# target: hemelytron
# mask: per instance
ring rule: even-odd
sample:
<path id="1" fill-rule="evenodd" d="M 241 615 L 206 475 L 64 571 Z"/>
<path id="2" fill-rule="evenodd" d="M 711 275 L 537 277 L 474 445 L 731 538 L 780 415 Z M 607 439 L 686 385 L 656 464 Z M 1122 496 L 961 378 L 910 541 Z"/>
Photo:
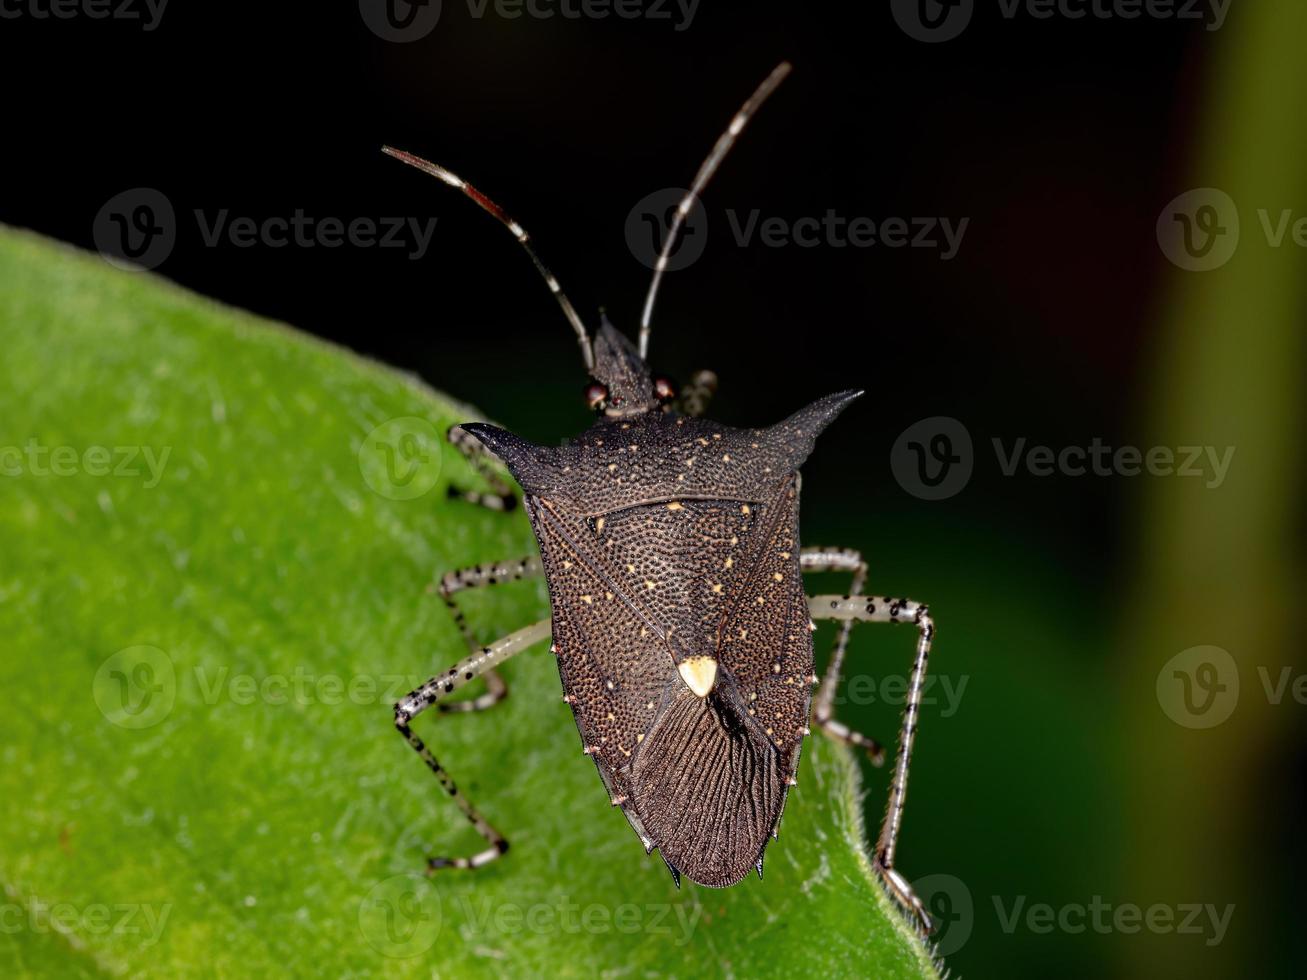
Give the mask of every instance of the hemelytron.
<path id="1" fill-rule="evenodd" d="M 924 908 L 894 864 L 933 625 L 926 606 L 908 599 L 863 594 L 868 567 L 858 551 L 799 546 L 799 471 L 820 432 L 862 392 L 833 393 L 770 427 L 737 430 L 702 418 L 716 379 L 703 371 L 681 392 L 647 367 L 653 304 L 685 216 L 753 114 L 791 69 L 781 63 L 744 103 L 703 163 L 670 222 L 642 311 L 637 347 L 604 318 L 593 335 L 538 256 L 525 229 L 473 186 L 440 166 L 387 146 L 385 152 L 457 188 L 500 221 L 526 250 L 575 332 L 591 382 L 585 396 L 599 417 L 590 429 L 561 447 L 538 446 L 486 423 L 469 423 L 450 429 L 450 440 L 488 480 L 493 492 L 460 492 L 467 500 L 501 510 L 514 505 L 515 496 L 482 454 L 487 450 L 502 461 L 520 486 L 540 554 L 446 573 L 439 588 L 472 652 L 395 705 L 395 724 L 489 846 L 470 856 L 429 858 L 428 868 L 477 868 L 506 853 L 509 841 L 475 808 L 409 724 L 432 705 L 442 712 L 483 710 L 506 696 L 497 665 L 551 635 L 566 701 L 614 806 L 620 806 L 647 851 L 657 848 L 678 884 L 681 875 L 715 888 L 734 884 L 754 869 L 762 875 L 764 850 L 776 832 L 810 724 L 883 762 L 882 746 L 833 718 L 833 703 L 851 629 L 854 623 L 910 623 L 918 636 L 887 806 L 872 863 L 893 896 L 930 929 Z M 462 590 L 544 575 L 552 616 L 486 645 L 477 645 L 456 601 Z M 825 677 L 814 674 L 812 633 L 819 618 L 842 624 Z M 806 596 L 801 575 L 834 570 L 851 575 L 850 594 Z M 447 697 L 478 676 L 488 685 L 476 699 L 450 701 Z"/>

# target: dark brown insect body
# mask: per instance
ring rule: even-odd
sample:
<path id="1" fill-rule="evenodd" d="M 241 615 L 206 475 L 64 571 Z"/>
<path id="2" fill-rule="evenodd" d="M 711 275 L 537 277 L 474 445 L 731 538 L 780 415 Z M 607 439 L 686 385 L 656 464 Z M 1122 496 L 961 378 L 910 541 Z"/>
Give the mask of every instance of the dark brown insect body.
<path id="1" fill-rule="evenodd" d="M 584 744 L 647 849 L 655 846 L 672 867 L 704 885 L 729 886 L 756 867 L 779 820 L 808 723 L 814 665 L 809 612 L 799 567 L 798 472 L 817 435 L 858 392 L 829 396 L 772 428 L 743 430 L 665 412 L 654 398 L 652 380 L 629 342 L 606 323 L 596 339 L 596 376 L 629 411 L 603 420 L 562 449 L 534 446 L 487 424 L 464 425 L 505 463 L 522 487 L 547 577 L 560 675 Z"/>
<path id="2" fill-rule="evenodd" d="M 877 765 L 884 760 L 880 745 L 834 718 L 834 700 L 851 628 L 856 623 L 911 623 L 919 632 L 886 812 L 873 866 L 893 896 L 928 930 L 929 918 L 894 860 L 934 624 L 925 605 L 905 599 L 863 594 L 868 566 L 855 550 L 799 547 L 799 471 L 820 432 L 861 392 L 831 394 L 768 429 L 734 429 L 702 418 L 716 378 L 704 371 L 678 396 L 670 380 L 652 377 L 646 363 L 654 298 L 684 217 L 750 117 L 790 69 L 782 63 L 741 107 L 697 174 L 668 227 L 641 317 L 638 349 L 605 320 L 593 337 L 531 245 L 526 231 L 489 198 L 443 167 L 395 149 L 386 152 L 460 190 L 499 220 L 527 251 L 574 329 L 591 381 L 584 398 L 602 418 L 581 436 L 562 447 L 540 447 L 484 422 L 455 426 L 448 437 L 488 479 L 493 491 L 453 491 L 460 498 L 502 511 L 517 499 L 482 454 L 493 452 L 520 484 L 540 555 L 450 571 L 440 580 L 440 592 L 468 643 L 470 654 L 404 697 L 395 706 L 395 726 L 489 846 L 470 856 L 428 858 L 428 868 L 478 868 L 506 853 L 509 842 L 467 798 L 410 724 L 423 711 L 460 712 L 489 708 L 506 695 L 496 666 L 552 635 L 566 702 L 570 703 L 586 751 L 648 851 L 657 847 L 679 885 L 681 872 L 709 887 L 730 886 L 761 864 L 768 837 L 774 837 L 810 723 L 835 740 L 865 750 Z M 486 645 L 479 644 L 457 604 L 460 591 L 544 574 L 547 580 L 552 619 L 525 626 Z M 812 636 L 814 618 L 839 622 L 838 638 L 815 698 Z M 848 595 L 805 596 L 802 574 L 837 571 L 852 576 Z M 473 699 L 449 700 L 463 685 L 482 677 L 488 689 Z"/>

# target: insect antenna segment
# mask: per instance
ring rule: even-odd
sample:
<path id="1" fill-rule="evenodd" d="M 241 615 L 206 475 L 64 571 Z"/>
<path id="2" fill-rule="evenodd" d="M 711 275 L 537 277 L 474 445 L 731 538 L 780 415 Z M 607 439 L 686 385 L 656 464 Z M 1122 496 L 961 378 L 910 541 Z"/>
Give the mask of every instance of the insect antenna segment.
<path id="1" fill-rule="evenodd" d="M 383 152 L 440 180 L 450 186 L 458 189 L 506 227 L 527 253 L 574 329 L 587 370 L 595 365 L 591 338 L 583 322 L 557 280 L 540 258 L 530 243 L 527 231 L 507 214 L 501 207 L 470 184 L 447 169 L 422 158 L 387 145 L 382 147 Z"/>
<path id="2" fill-rule="evenodd" d="M 708 156 L 701 165 L 687 193 L 680 202 L 674 214 L 655 266 L 641 316 L 638 347 L 641 358 L 647 360 L 653 308 L 660 283 L 686 216 L 747 123 L 762 104 L 791 71 L 791 65 L 786 61 L 776 66 L 737 112 L 726 129 L 719 137 Z"/>

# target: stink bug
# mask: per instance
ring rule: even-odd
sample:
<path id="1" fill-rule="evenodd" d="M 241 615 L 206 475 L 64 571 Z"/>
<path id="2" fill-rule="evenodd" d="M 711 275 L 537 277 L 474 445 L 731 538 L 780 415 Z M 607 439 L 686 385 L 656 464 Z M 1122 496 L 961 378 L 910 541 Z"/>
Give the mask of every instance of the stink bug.
<path id="1" fill-rule="evenodd" d="M 879 764 L 882 747 L 834 719 L 831 708 L 853 623 L 914 623 L 918 638 L 887 808 L 873 863 L 889 890 L 929 931 L 930 919 L 893 862 L 933 626 L 926 606 L 908 599 L 863 595 L 867 566 L 855 550 L 799 547 L 799 472 L 818 435 L 861 391 L 833 393 L 768 428 L 734 429 L 700 418 L 716 380 L 703 371 L 678 398 L 669 381 L 653 378 L 646 363 L 654 298 L 682 221 L 751 115 L 790 70 L 782 63 L 739 110 L 696 175 L 668 230 L 642 312 L 638 348 L 604 319 L 593 337 L 531 246 L 527 232 L 487 197 L 448 170 L 387 146 L 384 151 L 464 192 L 506 226 L 528 253 L 573 327 L 592 381 L 585 396 L 600 417 L 590 429 L 560 448 L 540 447 L 484 422 L 454 426 L 449 439 L 486 475 L 497 492 L 461 494 L 471 501 L 506 510 L 515 499 L 482 455 L 487 450 L 504 463 L 521 488 L 540 555 L 446 573 L 439 588 L 473 652 L 396 703 L 395 725 L 490 846 L 471 856 L 429 858 L 428 868 L 478 868 L 505 853 L 509 842 L 480 813 L 409 725 L 414 717 L 433 705 L 443 712 L 482 710 L 506 695 L 495 666 L 552 634 L 562 685 L 587 753 L 648 852 L 657 847 L 678 885 L 681 873 L 706 886 L 725 887 L 762 868 L 765 847 L 775 836 L 810 721 L 838 741 L 862 748 Z M 476 644 L 455 600 L 461 590 L 544 574 L 552 617 L 484 646 Z M 841 626 L 829 666 L 814 698 L 813 620 L 838 620 Z M 851 574 L 850 595 L 805 596 L 802 574 L 833 571 Z M 487 691 L 470 701 L 445 699 L 477 676 L 487 681 Z"/>

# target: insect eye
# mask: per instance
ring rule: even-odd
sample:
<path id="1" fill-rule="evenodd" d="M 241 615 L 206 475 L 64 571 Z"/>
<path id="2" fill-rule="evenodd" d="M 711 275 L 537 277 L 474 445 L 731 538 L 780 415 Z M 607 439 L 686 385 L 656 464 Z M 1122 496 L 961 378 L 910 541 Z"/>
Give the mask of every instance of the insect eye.
<path id="1" fill-rule="evenodd" d="M 677 393 L 675 384 L 669 379 L 663 376 L 660 376 L 654 379 L 654 392 L 659 402 L 667 403 L 676 397 Z"/>
<path id="2" fill-rule="evenodd" d="M 598 411 L 604 409 L 607 405 L 609 397 L 609 393 L 608 388 L 604 385 L 596 382 L 589 384 L 585 390 L 585 397 L 587 405 L 594 411 Z"/>

